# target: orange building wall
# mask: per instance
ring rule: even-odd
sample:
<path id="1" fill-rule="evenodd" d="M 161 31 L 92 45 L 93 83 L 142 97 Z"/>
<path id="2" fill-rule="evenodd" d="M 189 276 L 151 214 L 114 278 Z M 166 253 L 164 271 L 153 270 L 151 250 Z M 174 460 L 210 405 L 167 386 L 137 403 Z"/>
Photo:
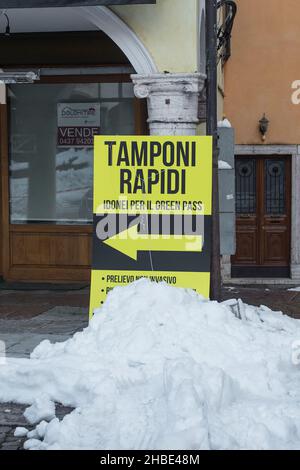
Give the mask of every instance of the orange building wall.
<path id="1" fill-rule="evenodd" d="M 236 130 L 236 144 L 300 144 L 300 105 L 292 104 L 292 83 L 296 80 L 300 80 L 300 0 L 237 0 L 238 11 L 233 31 L 232 42 L 232 55 L 225 67 L 225 95 L 224 112 Z M 269 131 L 265 142 L 262 142 L 258 127 L 258 122 L 264 112 L 270 121 Z"/>

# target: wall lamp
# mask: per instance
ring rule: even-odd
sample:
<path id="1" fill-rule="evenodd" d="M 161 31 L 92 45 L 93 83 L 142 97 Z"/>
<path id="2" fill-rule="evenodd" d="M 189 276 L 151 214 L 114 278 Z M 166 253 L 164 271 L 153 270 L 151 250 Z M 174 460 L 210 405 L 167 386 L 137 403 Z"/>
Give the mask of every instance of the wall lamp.
<path id="1" fill-rule="evenodd" d="M 269 125 L 269 121 L 264 113 L 262 118 L 260 119 L 259 124 L 259 130 L 261 134 L 263 142 L 264 141 L 266 140 L 266 135 L 268 131 Z"/>
<path id="2" fill-rule="evenodd" d="M 8 72 L 4 72 L 0 70 L 0 84 L 7 84 L 28 83 L 33 83 L 36 81 L 40 80 L 40 72 L 38 71 L 22 71 Z"/>

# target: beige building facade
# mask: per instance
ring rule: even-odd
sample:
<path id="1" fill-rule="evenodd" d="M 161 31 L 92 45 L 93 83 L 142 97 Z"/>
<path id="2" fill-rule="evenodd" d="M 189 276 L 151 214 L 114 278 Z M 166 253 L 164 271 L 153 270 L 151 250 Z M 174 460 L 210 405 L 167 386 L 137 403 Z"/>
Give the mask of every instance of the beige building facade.
<path id="1" fill-rule="evenodd" d="M 300 218 L 300 185 L 299 181 L 300 161 L 300 147 L 299 64 L 297 59 L 300 46 L 298 17 L 300 12 L 300 3 L 296 0 L 266 0 L 262 2 L 258 0 L 236 0 L 238 9 L 232 39 L 232 55 L 225 67 L 225 113 L 235 130 L 236 145 L 235 149 L 236 197 L 237 223 L 236 229 L 237 243 L 236 255 L 232 259 L 232 273 L 234 277 L 275 278 L 275 282 L 297 282 L 300 278 L 300 245 L 299 240 Z"/>

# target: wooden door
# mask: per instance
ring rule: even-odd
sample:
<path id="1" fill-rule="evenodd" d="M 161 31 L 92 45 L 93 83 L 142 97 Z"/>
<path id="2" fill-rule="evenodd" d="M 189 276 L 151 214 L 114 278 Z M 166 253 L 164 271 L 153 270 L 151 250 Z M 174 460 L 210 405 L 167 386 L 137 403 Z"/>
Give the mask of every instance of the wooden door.
<path id="1" fill-rule="evenodd" d="M 291 162 L 289 157 L 276 156 L 256 157 L 236 157 L 236 211 L 237 215 L 236 232 L 237 247 L 236 254 L 232 259 L 232 277 L 289 277 L 290 256 L 291 194 Z"/>

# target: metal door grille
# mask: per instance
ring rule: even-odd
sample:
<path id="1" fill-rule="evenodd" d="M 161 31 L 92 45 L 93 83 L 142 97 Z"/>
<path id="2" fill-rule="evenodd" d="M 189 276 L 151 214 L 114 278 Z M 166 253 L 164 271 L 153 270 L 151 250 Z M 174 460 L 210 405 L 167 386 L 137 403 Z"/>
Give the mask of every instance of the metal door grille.
<path id="1" fill-rule="evenodd" d="M 265 206 L 266 214 L 271 215 L 280 215 L 285 214 L 286 210 L 285 191 L 286 180 L 285 171 L 285 161 L 276 159 L 267 159 L 265 162 Z"/>
<path id="2" fill-rule="evenodd" d="M 256 206 L 257 202 L 256 191 L 256 163 L 255 159 L 248 159 L 242 158 L 236 160 L 236 210 L 237 214 L 252 214 L 256 213 Z"/>

